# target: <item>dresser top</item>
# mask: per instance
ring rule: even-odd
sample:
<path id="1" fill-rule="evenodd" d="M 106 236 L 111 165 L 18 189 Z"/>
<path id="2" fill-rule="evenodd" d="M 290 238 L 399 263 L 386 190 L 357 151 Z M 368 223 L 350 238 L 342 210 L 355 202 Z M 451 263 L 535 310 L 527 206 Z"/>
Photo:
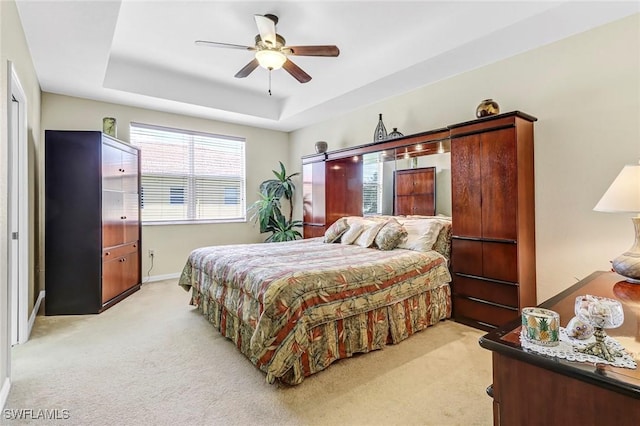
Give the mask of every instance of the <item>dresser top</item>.
<path id="1" fill-rule="evenodd" d="M 524 350 L 520 344 L 520 334 L 521 322 L 517 319 L 483 336 L 479 342 L 482 347 L 556 372 L 571 377 L 640 399 L 640 368 L 634 369 L 613 367 L 606 364 L 594 364 L 583 362 L 572 362 L 562 359 L 539 354 Z M 619 275 L 612 272 L 598 271 L 541 304 L 540 306 L 560 313 L 561 326 L 565 327 L 574 314 L 574 305 L 576 296 L 588 294 L 620 300 L 624 310 L 624 323 L 618 328 L 606 329 L 606 333 L 622 344 L 640 367 L 640 285 L 628 283 Z"/>

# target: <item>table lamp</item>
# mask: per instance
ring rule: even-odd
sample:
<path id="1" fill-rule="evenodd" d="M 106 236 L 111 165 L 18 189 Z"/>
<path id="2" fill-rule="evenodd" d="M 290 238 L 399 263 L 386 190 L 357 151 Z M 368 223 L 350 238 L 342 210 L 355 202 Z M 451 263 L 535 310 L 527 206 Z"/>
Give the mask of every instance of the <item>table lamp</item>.
<path id="1" fill-rule="evenodd" d="M 630 249 L 613 260 L 612 265 L 614 271 L 624 277 L 629 282 L 640 284 L 640 164 L 636 165 L 626 165 L 619 174 L 594 208 L 594 211 L 609 212 L 620 212 L 635 213 L 639 215 L 632 218 L 635 229 L 635 241 L 633 245 Z"/>

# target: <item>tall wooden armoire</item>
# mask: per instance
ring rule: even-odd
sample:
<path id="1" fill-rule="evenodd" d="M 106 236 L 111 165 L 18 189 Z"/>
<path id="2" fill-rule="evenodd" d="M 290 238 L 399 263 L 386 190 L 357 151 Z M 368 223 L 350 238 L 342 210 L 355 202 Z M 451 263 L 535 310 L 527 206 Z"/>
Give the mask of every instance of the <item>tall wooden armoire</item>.
<path id="1" fill-rule="evenodd" d="M 141 284 L 140 255 L 141 230 L 140 221 L 140 158 L 138 149 L 97 131 L 60 131 L 46 130 L 45 138 L 45 315 L 59 315 L 99 313 L 139 289 Z"/>
<path id="2" fill-rule="evenodd" d="M 533 122 L 538 119 L 520 112 L 508 113 L 450 126 L 451 147 L 452 203 L 452 229 L 453 315 L 456 320 L 485 330 L 491 329 L 518 317 L 523 306 L 536 306 L 536 287 Z"/>

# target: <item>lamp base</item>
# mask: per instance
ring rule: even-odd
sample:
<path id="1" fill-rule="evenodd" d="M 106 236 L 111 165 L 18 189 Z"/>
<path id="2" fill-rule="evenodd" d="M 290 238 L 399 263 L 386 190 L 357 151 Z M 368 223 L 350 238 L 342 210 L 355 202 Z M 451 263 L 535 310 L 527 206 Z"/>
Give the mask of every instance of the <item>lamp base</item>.
<path id="1" fill-rule="evenodd" d="M 627 281 L 636 284 L 640 284 L 640 217 L 633 217 L 632 219 L 635 230 L 635 244 L 626 252 L 614 259 L 612 263 L 613 270 L 620 275 L 626 278 Z"/>

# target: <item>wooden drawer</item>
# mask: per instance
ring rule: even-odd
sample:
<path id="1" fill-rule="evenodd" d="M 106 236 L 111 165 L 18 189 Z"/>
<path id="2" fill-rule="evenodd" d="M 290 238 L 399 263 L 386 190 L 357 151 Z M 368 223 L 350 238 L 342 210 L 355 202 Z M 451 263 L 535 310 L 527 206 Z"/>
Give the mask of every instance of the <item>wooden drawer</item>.
<path id="1" fill-rule="evenodd" d="M 518 295 L 518 287 L 514 284 L 507 284 L 499 283 L 457 275 L 455 275 L 453 285 L 453 294 L 460 296 L 467 296 L 476 298 L 511 307 L 518 308 L 519 304 Z"/>
<path id="2" fill-rule="evenodd" d="M 492 279 L 517 283 L 518 281 L 517 254 L 517 245 L 512 243 L 492 242 L 473 240 L 458 239 L 454 238 L 452 241 L 452 267 L 454 272 L 484 277 Z"/>
<path id="3" fill-rule="evenodd" d="M 435 215 L 435 205 L 434 194 L 430 194 L 426 195 L 396 195 L 395 200 L 395 215 L 424 215 L 431 216 Z"/>
<path id="4" fill-rule="evenodd" d="M 480 241 L 465 240 L 452 238 L 451 259 L 452 271 L 472 275 L 483 276 L 482 253 L 482 242 Z"/>
<path id="5" fill-rule="evenodd" d="M 138 252 L 139 243 L 137 241 L 131 243 L 125 244 L 118 246 L 106 248 L 103 251 L 103 261 L 108 261 L 120 257 L 124 256 L 129 253 Z"/>
<path id="6" fill-rule="evenodd" d="M 453 313 L 456 320 L 460 317 L 466 318 L 495 326 L 499 326 L 515 319 L 520 315 L 518 309 L 512 309 L 470 299 L 460 296 L 454 295 L 453 300 Z"/>
<path id="7" fill-rule="evenodd" d="M 494 279 L 512 282 L 518 282 L 518 276 L 517 245 L 512 243 L 484 242 L 482 244 L 483 270 L 483 276 Z"/>
<path id="8" fill-rule="evenodd" d="M 103 262 L 102 291 L 102 304 L 104 304 L 132 287 L 140 283 L 139 268 L 138 264 L 139 260 L 137 251 L 131 252 L 125 255 L 109 260 Z"/>

